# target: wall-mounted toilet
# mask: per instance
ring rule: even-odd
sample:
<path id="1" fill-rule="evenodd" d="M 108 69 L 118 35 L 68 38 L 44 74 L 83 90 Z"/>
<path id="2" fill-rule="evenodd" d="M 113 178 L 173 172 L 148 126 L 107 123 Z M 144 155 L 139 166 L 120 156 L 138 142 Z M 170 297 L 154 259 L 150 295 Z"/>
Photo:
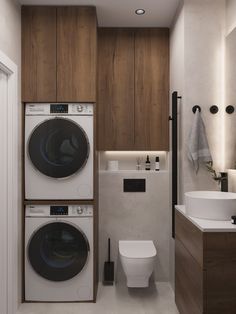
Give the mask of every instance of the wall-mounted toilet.
<path id="1" fill-rule="evenodd" d="M 127 286 L 131 288 L 131 287 L 135 288 L 148 287 L 149 285 L 149 279 L 154 269 L 154 263 L 157 252 L 155 247 L 153 241 L 119 241 L 119 252 L 122 266 L 127 279 Z"/>

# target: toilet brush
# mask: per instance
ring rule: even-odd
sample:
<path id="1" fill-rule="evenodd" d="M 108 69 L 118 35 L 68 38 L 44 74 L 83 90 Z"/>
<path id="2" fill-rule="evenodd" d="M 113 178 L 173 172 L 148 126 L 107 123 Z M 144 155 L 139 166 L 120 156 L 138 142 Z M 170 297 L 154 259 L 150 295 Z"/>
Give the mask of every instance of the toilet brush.
<path id="1" fill-rule="evenodd" d="M 111 261 L 110 254 L 110 237 L 108 240 L 108 262 L 107 260 L 104 264 L 103 284 L 106 285 L 113 285 L 114 279 L 114 262 Z"/>

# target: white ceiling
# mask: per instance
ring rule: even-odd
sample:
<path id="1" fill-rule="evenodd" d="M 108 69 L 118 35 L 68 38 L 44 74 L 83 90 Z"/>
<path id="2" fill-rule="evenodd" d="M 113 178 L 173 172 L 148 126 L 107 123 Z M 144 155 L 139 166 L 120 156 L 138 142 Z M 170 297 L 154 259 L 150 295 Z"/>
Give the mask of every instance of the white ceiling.
<path id="1" fill-rule="evenodd" d="M 174 17 L 176 11 L 181 0 L 18 0 L 21 4 L 30 5 L 92 5 L 96 6 L 99 26 L 108 27 L 169 27 Z M 136 15 L 134 11 L 139 8 L 146 9 L 146 14 L 141 16 Z"/>

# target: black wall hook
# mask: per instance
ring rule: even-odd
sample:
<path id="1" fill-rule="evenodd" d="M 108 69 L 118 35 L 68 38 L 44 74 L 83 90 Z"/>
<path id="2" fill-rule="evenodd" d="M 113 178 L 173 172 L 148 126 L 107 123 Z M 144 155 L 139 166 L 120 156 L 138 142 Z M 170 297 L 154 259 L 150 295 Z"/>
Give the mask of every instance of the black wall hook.
<path id="1" fill-rule="evenodd" d="M 197 109 L 198 109 L 200 113 L 201 111 L 201 107 L 197 105 L 195 105 L 192 109 L 192 111 L 195 115 Z"/>
<path id="2" fill-rule="evenodd" d="M 210 111 L 212 114 L 216 114 L 219 110 L 218 106 L 214 105 L 210 107 Z"/>
<path id="3" fill-rule="evenodd" d="M 234 106 L 230 105 L 228 105 L 225 110 L 227 110 L 225 111 L 229 114 L 232 114 L 233 113 L 235 109 Z"/>

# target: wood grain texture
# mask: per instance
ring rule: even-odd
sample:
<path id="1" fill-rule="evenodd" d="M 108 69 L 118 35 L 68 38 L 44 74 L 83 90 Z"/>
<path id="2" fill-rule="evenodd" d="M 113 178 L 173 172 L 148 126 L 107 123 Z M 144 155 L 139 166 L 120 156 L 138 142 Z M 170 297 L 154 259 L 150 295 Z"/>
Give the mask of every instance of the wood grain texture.
<path id="1" fill-rule="evenodd" d="M 94 200 L 24 200 L 24 205 L 46 205 L 50 204 L 55 205 L 90 205 L 94 205 Z"/>
<path id="2" fill-rule="evenodd" d="M 103 29 L 99 29 L 98 40 L 98 127 L 98 132 L 99 136 L 98 145 L 98 150 L 132 150 L 134 147 L 134 34 L 133 30 L 125 29 Z"/>
<path id="3" fill-rule="evenodd" d="M 203 234 L 200 229 L 199 229 L 180 213 L 176 210 L 175 213 L 175 217 L 176 227 L 175 231 L 176 239 L 177 239 L 182 242 L 182 243 L 189 252 L 197 262 L 202 269 L 204 266 L 203 253 L 204 243 L 204 239 Z"/>
<path id="4" fill-rule="evenodd" d="M 205 257 L 207 269 L 206 284 L 206 303 L 207 301 L 206 313 L 213 314 L 232 314 L 236 313 L 236 243 L 236 233 L 231 232 L 229 233 L 207 233 Z"/>
<path id="5" fill-rule="evenodd" d="M 175 276 L 176 296 L 176 303 L 181 314 L 194 313 L 193 297 L 197 302 L 200 313 L 209 314 L 234 314 L 236 311 L 236 246 L 236 232 L 209 232 L 203 233 L 185 217 L 180 213 L 176 211 L 176 239 L 175 243 L 176 253 Z M 201 301 L 201 306 L 198 305 Z"/>
<path id="6" fill-rule="evenodd" d="M 22 102 L 56 102 L 56 8 L 52 7 L 24 6 L 22 8 Z"/>
<path id="7" fill-rule="evenodd" d="M 96 67 L 97 45 L 97 28 L 96 11 L 95 7 L 71 7 L 58 7 L 57 10 L 57 101 L 80 102 L 96 102 Z"/>
<path id="8" fill-rule="evenodd" d="M 177 238 L 175 241 L 175 297 L 176 303 L 181 314 L 199 314 L 203 313 L 203 280 L 202 269 L 196 261 L 188 251 Z"/>
<path id="9" fill-rule="evenodd" d="M 168 120 L 169 112 L 169 29 L 153 28 L 151 29 L 139 29 L 135 31 L 135 148 L 138 150 L 169 150 L 169 124 Z"/>

